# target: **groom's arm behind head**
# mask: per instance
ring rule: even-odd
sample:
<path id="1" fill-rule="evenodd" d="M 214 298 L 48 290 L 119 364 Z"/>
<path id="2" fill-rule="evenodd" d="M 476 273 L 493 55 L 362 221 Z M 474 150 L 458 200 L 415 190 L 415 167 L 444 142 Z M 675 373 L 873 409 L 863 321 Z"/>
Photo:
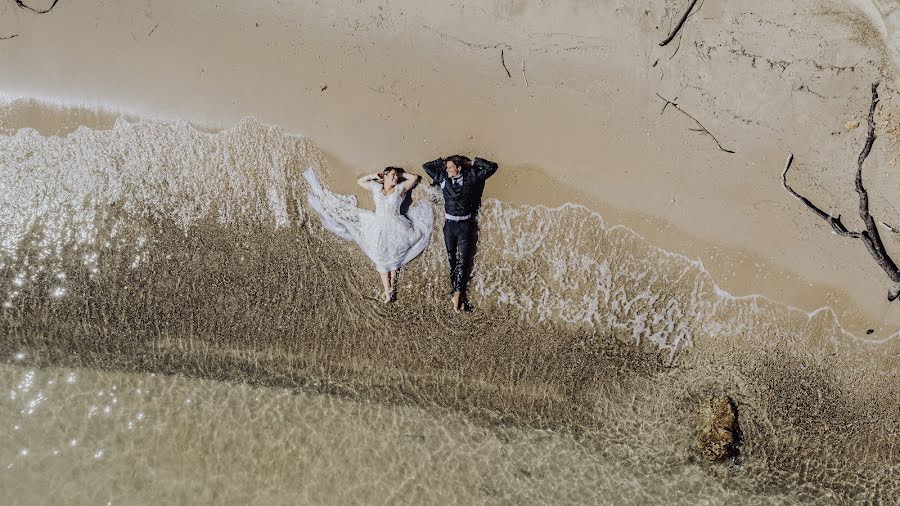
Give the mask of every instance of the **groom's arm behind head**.
<path id="1" fill-rule="evenodd" d="M 483 181 L 492 176 L 498 169 L 498 164 L 494 162 L 481 158 L 476 157 L 472 163 L 472 167 L 476 174 L 478 180 Z"/>
<path id="2" fill-rule="evenodd" d="M 434 184 L 440 183 L 444 171 L 445 165 L 445 158 L 441 158 L 427 162 L 422 165 L 423 170 L 428 174 Z"/>

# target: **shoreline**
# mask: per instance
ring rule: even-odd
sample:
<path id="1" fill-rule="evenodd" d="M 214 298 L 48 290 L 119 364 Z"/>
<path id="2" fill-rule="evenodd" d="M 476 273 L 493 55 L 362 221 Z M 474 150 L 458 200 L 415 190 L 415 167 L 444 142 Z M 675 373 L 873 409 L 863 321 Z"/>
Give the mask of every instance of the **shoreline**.
<path id="1" fill-rule="evenodd" d="M 860 307 L 855 307 L 851 297 L 835 286 L 814 284 L 802 279 L 795 273 L 786 272 L 749 251 L 730 249 L 720 244 L 694 237 L 684 237 L 684 233 L 662 219 L 645 214 L 616 209 L 560 182 L 539 168 L 515 168 L 514 183 L 525 181 L 525 185 L 497 184 L 487 186 L 486 196 L 511 205 L 523 205 L 551 210 L 569 206 L 580 207 L 595 215 L 609 228 L 621 227 L 660 249 L 664 253 L 684 258 L 709 274 L 718 289 L 732 299 L 748 299 L 759 298 L 803 312 L 811 318 L 822 311 L 832 312 L 846 332 L 862 343 L 884 343 L 900 337 L 900 329 L 886 325 L 876 326 L 862 318 L 849 317 L 863 312 Z M 169 121 L 157 118 L 143 118 L 136 112 L 117 111 L 102 105 L 88 107 L 46 102 L 40 99 L 17 99 L 0 97 L 0 133 L 12 135 L 21 128 L 34 128 L 43 135 L 66 136 L 82 127 L 103 130 L 111 130 L 119 117 L 130 123 L 144 121 Z M 339 157 L 327 152 L 321 152 L 326 164 L 328 184 L 336 191 L 357 195 L 362 207 L 371 207 L 370 197 L 355 186 L 356 173 L 341 164 Z M 200 132 L 217 133 L 235 127 L 221 128 L 180 119 Z M 820 305 L 802 306 L 791 302 L 798 299 L 805 301 L 823 301 Z M 755 292 L 747 292 L 748 279 L 763 287 Z M 765 283 L 757 277 L 760 271 L 766 272 L 771 283 Z M 866 337 L 866 329 L 877 329 L 870 337 Z M 675 249 L 669 249 L 662 244 L 674 244 Z M 645 228 L 651 231 L 649 235 L 643 232 Z M 299 134 L 288 134 L 303 139 Z"/>
<path id="2" fill-rule="evenodd" d="M 201 129 L 227 128 L 247 116 L 313 140 L 326 156 L 334 190 L 353 192 L 352 175 L 377 165 L 411 166 L 448 152 L 466 151 L 497 160 L 502 167 L 485 194 L 512 203 L 545 204 L 577 203 L 633 230 L 661 248 L 701 260 L 718 284 L 729 293 L 762 295 L 809 312 L 829 306 L 855 335 L 872 328 L 881 337 L 900 329 L 900 308 L 886 302 L 887 281 L 861 244 L 832 237 L 827 226 L 781 189 L 779 175 L 788 149 L 796 154 L 792 185 L 826 208 L 853 209 L 852 186 L 845 184 L 847 167 L 861 145 L 861 129 L 845 131 L 843 124 L 867 109 L 866 87 L 875 77 L 884 80 L 880 137 L 866 167 L 871 167 L 870 194 L 884 215 L 900 214 L 890 203 L 900 184 L 890 173 L 893 151 L 900 153 L 900 133 L 894 133 L 898 107 L 895 64 L 887 67 L 882 29 L 866 21 L 872 10 L 810 1 L 791 6 L 771 3 L 760 16 L 756 5 L 709 0 L 681 31 L 685 48 L 659 48 L 654 41 L 684 6 L 658 4 L 644 10 L 565 2 L 554 6 L 488 4 L 425 9 L 409 0 L 387 8 L 373 1 L 349 8 L 334 0 L 316 7 L 290 4 L 272 8 L 233 1 L 193 4 L 173 17 L 166 1 L 143 10 L 127 1 L 107 8 L 59 5 L 48 15 L 32 15 L 10 6 L 0 28 L 21 34 L 0 44 L 0 65 L 20 70 L 0 76 L 0 94 L 43 97 L 53 103 L 165 121 L 184 120 Z M 671 109 L 661 116 L 657 94 L 675 98 L 737 155 L 719 152 L 710 138 L 691 132 L 692 122 Z M 103 62 L 96 58 L 111 41 L 118 45 Z M 504 49 L 510 77 L 501 68 L 499 49 Z M 783 27 L 772 25 L 770 17 L 786 19 Z M 52 129 L 53 118 L 39 119 Z"/>
<path id="3" fill-rule="evenodd" d="M 787 471 L 806 469 L 803 479 L 847 498 L 893 484 L 887 464 L 897 459 L 885 442 L 896 437 L 898 341 L 870 347 L 847 337 L 829 312 L 803 313 L 763 299 L 739 300 L 725 296 L 697 261 L 668 252 L 586 208 L 571 204 L 555 209 L 487 200 L 482 210 L 480 255 L 473 286 L 477 311 L 455 315 L 446 305 L 446 260 L 440 244 L 433 244 L 401 276 L 398 303 L 386 306 L 374 300 L 376 278 L 367 257 L 320 227 L 304 196 L 308 190 L 300 171 L 311 164 L 326 174 L 319 149 L 310 141 L 248 119 L 221 133 L 201 132 L 184 123 L 118 121 L 112 131 L 83 129 L 66 138 L 45 137 L 32 130 L 1 138 L 3 166 L 22 165 L 2 180 L 9 189 L 5 252 L 13 257 L 2 269 L 11 289 L 0 316 L 9 339 L 2 342 L 0 355 L 33 366 L 59 365 L 142 373 L 160 372 L 274 386 L 341 385 L 364 400 L 396 400 L 506 416 L 535 426 L 621 428 L 670 443 L 691 438 L 688 419 L 705 397 L 728 394 L 741 409 L 744 462 L 775 482 Z M 839 469 L 817 464 L 838 458 L 847 465 Z M 687 451 L 679 444 L 663 458 Z"/>

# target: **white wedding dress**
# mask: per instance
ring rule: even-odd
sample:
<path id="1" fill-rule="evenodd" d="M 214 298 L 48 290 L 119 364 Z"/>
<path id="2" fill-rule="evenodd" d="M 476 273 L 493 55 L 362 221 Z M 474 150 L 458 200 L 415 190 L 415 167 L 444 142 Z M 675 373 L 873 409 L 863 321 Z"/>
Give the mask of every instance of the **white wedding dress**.
<path id="1" fill-rule="evenodd" d="M 422 253 L 427 246 L 431 235 L 433 218 L 431 204 L 427 201 L 422 201 L 410 206 L 405 215 L 400 213 L 406 192 L 402 185 L 397 185 L 392 193 L 384 196 L 381 183 L 372 182 L 370 187 L 375 205 L 375 212 L 359 208 L 356 196 L 335 194 L 323 187 L 318 180 L 313 170 L 309 169 L 303 174 L 310 185 L 308 200 L 312 208 L 320 215 L 322 224 L 328 230 L 345 239 L 354 241 L 373 262 L 379 272 L 388 272 L 398 269 Z"/>

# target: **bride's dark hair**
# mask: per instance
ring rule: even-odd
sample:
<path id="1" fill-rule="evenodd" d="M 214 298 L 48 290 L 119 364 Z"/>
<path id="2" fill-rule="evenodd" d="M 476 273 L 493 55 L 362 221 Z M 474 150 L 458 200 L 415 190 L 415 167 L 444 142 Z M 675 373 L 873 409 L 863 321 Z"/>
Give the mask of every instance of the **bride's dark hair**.
<path id="1" fill-rule="evenodd" d="M 390 166 L 388 167 L 387 167 L 381 172 L 382 176 L 386 175 L 387 173 L 392 171 L 395 172 L 398 177 L 398 178 L 404 174 L 405 174 L 405 170 L 403 168 Z"/>

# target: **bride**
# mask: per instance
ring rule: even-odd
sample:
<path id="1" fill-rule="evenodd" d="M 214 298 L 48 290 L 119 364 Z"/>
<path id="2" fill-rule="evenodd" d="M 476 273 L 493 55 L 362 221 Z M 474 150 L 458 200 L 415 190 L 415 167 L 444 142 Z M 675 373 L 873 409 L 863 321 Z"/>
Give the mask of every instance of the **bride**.
<path id="1" fill-rule="evenodd" d="M 427 201 L 421 201 L 402 214 L 401 209 L 411 190 L 416 187 L 422 177 L 417 175 L 407 174 L 401 167 L 386 167 L 383 172 L 364 176 L 357 180 L 358 184 L 371 192 L 375 205 L 375 212 L 358 208 L 356 197 L 335 194 L 321 186 L 312 168 L 303 173 L 311 188 L 308 198 L 310 204 L 320 216 L 324 227 L 342 238 L 356 242 L 367 256 L 371 259 L 380 275 L 384 289 L 381 300 L 386 303 L 395 300 L 397 270 L 420 254 L 428 244 L 432 228 L 432 209 Z"/>

